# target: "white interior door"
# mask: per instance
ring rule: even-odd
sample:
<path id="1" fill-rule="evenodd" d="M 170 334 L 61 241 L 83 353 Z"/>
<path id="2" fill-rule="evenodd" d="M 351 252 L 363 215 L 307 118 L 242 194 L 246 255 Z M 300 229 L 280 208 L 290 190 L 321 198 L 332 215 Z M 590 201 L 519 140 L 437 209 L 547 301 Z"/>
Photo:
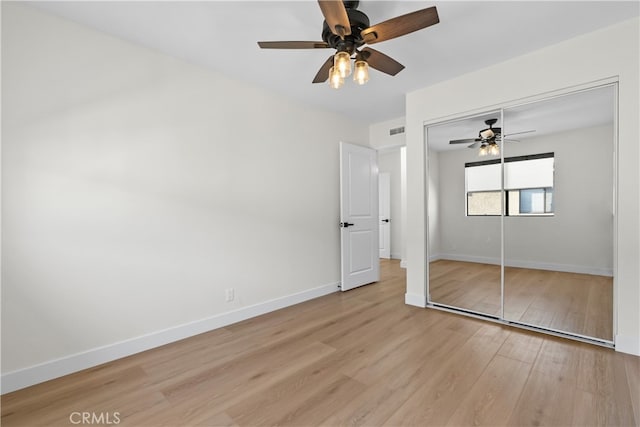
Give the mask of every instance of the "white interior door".
<path id="1" fill-rule="evenodd" d="M 379 258 L 391 259 L 390 230 L 390 173 L 379 173 L 379 224 Z"/>
<path id="2" fill-rule="evenodd" d="M 376 151 L 370 148 L 346 143 L 340 143 L 340 163 L 341 207 L 340 221 L 341 233 L 341 289 L 344 291 L 379 280 L 378 205 L 378 182 L 377 155 Z"/>

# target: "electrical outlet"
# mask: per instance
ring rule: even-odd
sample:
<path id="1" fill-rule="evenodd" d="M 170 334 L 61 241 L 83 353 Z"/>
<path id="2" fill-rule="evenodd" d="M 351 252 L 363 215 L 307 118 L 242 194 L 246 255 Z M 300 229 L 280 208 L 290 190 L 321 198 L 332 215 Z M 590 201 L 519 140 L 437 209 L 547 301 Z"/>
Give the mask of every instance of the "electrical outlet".
<path id="1" fill-rule="evenodd" d="M 234 293 L 234 288 L 227 288 L 226 291 L 225 295 L 226 297 L 226 302 L 230 302 L 234 300 L 235 292 Z"/>

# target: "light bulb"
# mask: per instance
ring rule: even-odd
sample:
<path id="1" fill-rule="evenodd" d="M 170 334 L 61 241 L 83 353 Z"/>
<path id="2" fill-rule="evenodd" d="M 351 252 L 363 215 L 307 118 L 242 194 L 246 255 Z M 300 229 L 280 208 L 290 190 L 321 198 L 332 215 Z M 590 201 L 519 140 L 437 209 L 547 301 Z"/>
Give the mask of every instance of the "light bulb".
<path id="1" fill-rule="evenodd" d="M 499 146 L 495 142 L 489 145 L 489 154 L 492 155 L 496 156 L 500 154 Z"/>
<path id="2" fill-rule="evenodd" d="M 365 84 L 369 79 L 369 73 L 368 69 L 369 67 L 367 62 L 362 60 L 357 60 L 355 63 L 355 67 L 353 80 L 360 85 Z"/>
<path id="3" fill-rule="evenodd" d="M 338 89 L 342 87 L 344 83 L 344 79 L 341 76 L 339 72 L 335 67 L 331 67 L 329 71 L 329 80 L 328 80 L 330 87 L 334 89 Z"/>
<path id="4" fill-rule="evenodd" d="M 341 77 L 344 78 L 348 77 L 351 73 L 351 66 L 350 57 L 349 53 L 344 51 L 340 51 L 334 55 L 334 66 L 339 72 Z"/>
<path id="5" fill-rule="evenodd" d="M 480 148 L 479 152 L 479 156 L 484 156 L 488 155 L 488 150 L 487 146 L 483 144 Z"/>

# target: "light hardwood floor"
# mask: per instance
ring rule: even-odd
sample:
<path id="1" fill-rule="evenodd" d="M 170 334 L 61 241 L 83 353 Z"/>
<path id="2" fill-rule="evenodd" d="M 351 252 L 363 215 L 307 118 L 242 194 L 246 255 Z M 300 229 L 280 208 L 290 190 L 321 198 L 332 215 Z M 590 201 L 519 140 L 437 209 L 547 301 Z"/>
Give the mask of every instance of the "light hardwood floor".
<path id="1" fill-rule="evenodd" d="M 540 426 L 545 425 L 591 425 L 632 426 L 640 422 L 640 358 L 603 348 L 443 312 L 404 305 L 405 276 L 397 261 L 383 261 L 381 282 L 344 293 L 337 293 L 13 393 L 2 396 L 2 426 L 70 425 L 71 412 L 119 413 L 120 426 L 180 426 L 191 425 L 224 426 L 287 425 L 308 426 L 367 425 L 371 426 L 488 425 Z"/>
<path id="2" fill-rule="evenodd" d="M 613 341 L 613 281 L 611 277 L 520 268 L 505 267 L 505 318 L 511 320 L 601 339 Z M 430 263 L 430 289 L 432 301 L 497 316 L 501 310 L 500 266 L 476 263 L 446 260 L 438 260 Z"/>

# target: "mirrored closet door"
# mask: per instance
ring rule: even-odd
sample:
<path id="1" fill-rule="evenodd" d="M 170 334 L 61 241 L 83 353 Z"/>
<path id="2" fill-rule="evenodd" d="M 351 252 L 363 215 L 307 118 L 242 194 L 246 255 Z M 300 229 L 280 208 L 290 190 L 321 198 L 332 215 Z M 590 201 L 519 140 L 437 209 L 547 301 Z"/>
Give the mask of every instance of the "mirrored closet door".
<path id="1" fill-rule="evenodd" d="M 613 344 L 614 203 L 615 133 L 615 85 L 608 85 L 451 121 L 426 126 L 428 185 L 428 299 L 431 306 L 455 310 L 607 344 Z"/>
<path id="2" fill-rule="evenodd" d="M 561 96 L 504 110 L 505 138 L 503 145 L 505 206 L 504 229 L 504 319 L 590 338 L 613 342 L 613 314 L 614 150 L 615 146 L 614 121 L 614 85 Z M 510 142 L 509 134 L 528 130 L 535 131 L 512 136 L 515 141 Z"/>
<path id="3" fill-rule="evenodd" d="M 428 127 L 427 134 L 429 182 L 428 190 L 429 276 L 430 300 L 446 307 L 453 307 L 498 318 L 501 314 L 501 184 L 500 159 L 494 157 L 489 173 L 477 163 L 489 155 L 478 157 L 482 145 L 478 140 L 480 130 L 490 127 L 485 123 L 491 123 L 491 128 L 500 128 L 501 112 L 495 111 L 482 115 Z"/>

